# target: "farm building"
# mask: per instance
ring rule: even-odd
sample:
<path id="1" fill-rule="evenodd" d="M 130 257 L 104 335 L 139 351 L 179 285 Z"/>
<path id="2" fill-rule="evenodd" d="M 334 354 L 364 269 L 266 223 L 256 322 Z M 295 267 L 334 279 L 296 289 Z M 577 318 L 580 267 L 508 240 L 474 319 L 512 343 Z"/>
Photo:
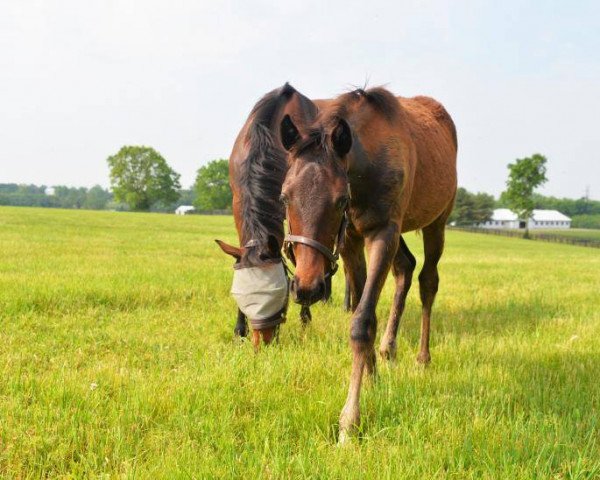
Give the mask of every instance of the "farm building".
<path id="1" fill-rule="evenodd" d="M 176 216 L 177 215 L 185 215 L 191 213 L 195 211 L 195 207 L 188 205 L 182 205 L 178 207 L 177 207 L 175 211 Z"/>
<path id="2" fill-rule="evenodd" d="M 528 220 L 528 229 L 568 229 L 571 225 L 571 218 L 570 218 L 556 210 L 542 210 L 534 209 L 532 218 Z M 518 218 L 516 214 L 507 208 L 494 209 L 491 219 L 483 223 L 476 225 L 481 228 L 500 229 L 512 229 L 525 228 L 526 224 L 526 220 Z"/>

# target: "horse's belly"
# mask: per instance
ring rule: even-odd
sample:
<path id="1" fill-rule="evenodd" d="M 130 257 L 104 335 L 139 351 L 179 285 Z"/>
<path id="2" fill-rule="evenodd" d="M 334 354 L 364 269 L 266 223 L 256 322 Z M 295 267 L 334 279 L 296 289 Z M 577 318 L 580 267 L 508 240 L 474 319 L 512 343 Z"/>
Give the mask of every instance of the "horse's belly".
<path id="1" fill-rule="evenodd" d="M 454 198 L 457 184 L 455 162 L 444 161 L 443 168 L 429 168 L 425 169 L 421 167 L 421 171 L 417 171 L 408 207 L 403 217 L 401 231 L 405 232 L 424 228 L 450 209 Z"/>

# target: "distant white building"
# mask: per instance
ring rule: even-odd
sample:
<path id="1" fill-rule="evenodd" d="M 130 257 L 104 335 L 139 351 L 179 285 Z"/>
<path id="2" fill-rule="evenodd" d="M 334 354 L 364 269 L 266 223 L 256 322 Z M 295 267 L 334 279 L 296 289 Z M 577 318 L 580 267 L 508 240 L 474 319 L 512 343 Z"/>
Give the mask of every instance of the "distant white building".
<path id="1" fill-rule="evenodd" d="M 518 229 L 520 223 L 518 217 L 515 213 L 508 209 L 504 208 L 500 208 L 498 209 L 494 209 L 491 219 L 483 223 L 478 224 L 477 226 L 482 228 L 499 229 Z"/>
<path id="2" fill-rule="evenodd" d="M 45 195 L 50 196 L 56 195 L 55 194 L 55 188 L 53 187 L 46 187 L 45 192 L 44 190 Z"/>
<path id="3" fill-rule="evenodd" d="M 181 205 L 175 210 L 175 214 L 178 215 L 185 215 L 191 213 L 195 211 L 195 207 L 188 205 Z"/>
<path id="4" fill-rule="evenodd" d="M 528 229 L 568 229 L 571 225 L 571 218 L 570 218 L 556 210 L 540 210 L 533 210 L 532 218 L 528 220 Z M 491 219 L 483 223 L 476 225 L 481 228 L 498 229 L 514 229 L 525 228 L 526 224 L 525 220 L 519 218 L 515 213 L 508 209 L 501 208 L 494 210 Z"/>

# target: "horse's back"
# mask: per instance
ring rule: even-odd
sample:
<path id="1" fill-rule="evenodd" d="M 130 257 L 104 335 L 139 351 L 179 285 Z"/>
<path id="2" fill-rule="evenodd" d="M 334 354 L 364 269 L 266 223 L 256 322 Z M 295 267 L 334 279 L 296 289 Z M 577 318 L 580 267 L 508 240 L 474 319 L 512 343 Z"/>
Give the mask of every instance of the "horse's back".
<path id="1" fill-rule="evenodd" d="M 404 127 L 408 129 L 415 148 L 415 169 L 408 208 L 404 218 L 402 231 L 408 231 L 423 228 L 451 209 L 457 186 L 456 164 L 457 144 L 456 128 L 451 117 L 441 103 L 430 97 L 418 96 L 411 98 L 398 97 L 398 101 L 404 112 Z"/>
<path id="2" fill-rule="evenodd" d="M 440 148 L 453 150 L 456 154 L 457 146 L 457 137 L 455 125 L 450 115 L 442 104 L 433 98 L 425 96 L 417 96 L 411 98 L 397 97 L 403 111 L 407 113 L 407 118 L 412 134 L 418 142 L 428 144 L 427 139 L 436 140 L 436 143 L 440 141 L 437 137 L 441 135 L 449 137 L 450 142 L 441 140 Z M 427 148 L 434 148 L 434 145 L 429 144 Z"/>

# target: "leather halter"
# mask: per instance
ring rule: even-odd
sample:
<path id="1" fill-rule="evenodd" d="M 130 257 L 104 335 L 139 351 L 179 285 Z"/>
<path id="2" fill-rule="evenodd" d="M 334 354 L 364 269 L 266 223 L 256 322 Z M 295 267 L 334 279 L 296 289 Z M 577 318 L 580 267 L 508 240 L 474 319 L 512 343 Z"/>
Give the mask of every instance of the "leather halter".
<path id="1" fill-rule="evenodd" d="M 285 236 L 284 241 L 284 252 L 294 266 L 296 265 L 294 252 L 293 254 L 293 244 L 302 244 L 310 247 L 320 252 L 330 263 L 330 270 L 326 273 L 325 278 L 331 277 L 337 272 L 338 268 L 339 252 L 343 245 L 345 233 L 348 223 L 348 214 L 347 209 L 344 212 L 335 242 L 333 251 L 318 241 L 308 237 L 292 234 L 290 228 L 290 233 Z"/>

